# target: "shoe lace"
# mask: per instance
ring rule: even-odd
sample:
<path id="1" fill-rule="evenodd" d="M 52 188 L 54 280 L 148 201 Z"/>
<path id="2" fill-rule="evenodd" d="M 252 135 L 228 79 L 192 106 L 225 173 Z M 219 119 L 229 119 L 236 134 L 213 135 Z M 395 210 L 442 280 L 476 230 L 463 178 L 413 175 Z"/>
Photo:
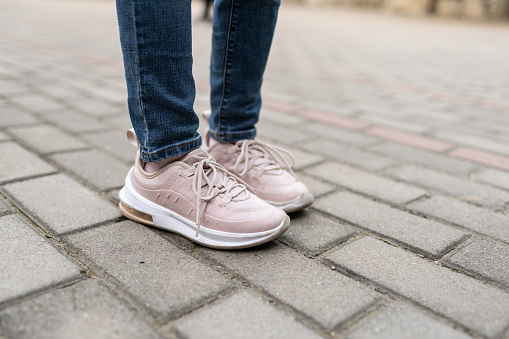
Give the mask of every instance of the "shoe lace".
<path id="1" fill-rule="evenodd" d="M 213 157 L 209 157 L 193 164 L 191 171 L 194 170 L 192 182 L 192 188 L 197 197 L 196 232 L 196 237 L 198 236 L 204 211 L 208 203 L 214 198 L 220 194 L 226 194 L 228 202 L 237 197 L 248 192 L 254 192 L 252 188 L 245 182 L 236 176 L 232 174 L 225 168 L 216 162 Z M 208 186 L 206 193 L 202 191 L 203 186 Z M 217 182 L 218 175 L 222 175 L 222 180 Z"/>
<path id="2" fill-rule="evenodd" d="M 240 150 L 240 154 L 237 159 L 235 165 L 235 171 L 239 176 L 243 176 L 245 174 L 253 167 L 257 167 L 262 170 L 261 175 L 262 175 L 268 172 L 277 172 L 282 169 L 288 171 L 293 177 L 297 178 L 292 168 L 295 164 L 295 160 L 292 154 L 285 149 L 256 140 L 252 139 L 239 141 L 235 144 Z M 241 171 L 242 163 L 244 165 Z"/>

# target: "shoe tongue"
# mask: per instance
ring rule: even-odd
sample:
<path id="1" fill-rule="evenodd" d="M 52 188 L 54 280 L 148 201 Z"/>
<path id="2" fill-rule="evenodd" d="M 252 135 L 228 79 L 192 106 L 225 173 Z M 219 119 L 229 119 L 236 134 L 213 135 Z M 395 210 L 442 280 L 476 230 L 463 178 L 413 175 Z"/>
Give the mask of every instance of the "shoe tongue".
<path id="1" fill-rule="evenodd" d="M 197 149 L 190 152 L 178 160 L 185 163 L 191 166 L 195 163 L 205 159 L 209 157 L 209 155 L 205 150 L 201 149 Z"/>

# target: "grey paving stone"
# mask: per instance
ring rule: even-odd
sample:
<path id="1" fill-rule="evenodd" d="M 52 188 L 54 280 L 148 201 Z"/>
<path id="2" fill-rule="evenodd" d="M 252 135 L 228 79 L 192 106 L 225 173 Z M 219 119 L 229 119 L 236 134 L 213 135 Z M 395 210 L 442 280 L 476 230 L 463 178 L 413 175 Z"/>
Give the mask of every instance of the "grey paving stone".
<path id="1" fill-rule="evenodd" d="M 257 125 L 257 134 L 260 138 L 269 140 L 279 142 L 286 145 L 291 145 L 308 140 L 313 137 L 311 134 L 283 126 L 279 126 L 272 123 L 267 123 L 260 121 Z"/>
<path id="2" fill-rule="evenodd" d="M 331 158 L 336 160 L 369 170 L 378 171 L 397 163 L 397 161 L 386 157 L 383 157 L 374 153 L 366 151 L 356 147 L 343 145 L 339 143 L 323 139 L 308 141 L 299 146 L 311 152 L 315 152 L 323 155 L 327 158 Z"/>
<path id="3" fill-rule="evenodd" d="M 57 174 L 5 185 L 3 191 L 23 210 L 33 218 L 37 220 L 50 231 L 57 234 L 64 234 L 86 228 L 122 217 L 118 209 L 64 174 Z"/>
<path id="4" fill-rule="evenodd" d="M 112 277 L 144 307 L 160 320 L 164 320 L 170 317 L 175 317 L 200 305 L 230 287 L 230 281 L 217 272 L 206 266 L 148 228 L 130 221 L 125 221 L 114 225 L 97 228 L 65 238 L 75 249 Z"/>
<path id="5" fill-rule="evenodd" d="M 478 239 L 462 248 L 451 256 L 447 258 L 446 263 L 458 269 L 467 271 L 477 276 L 480 276 L 492 282 L 509 288 L 509 246 L 498 244 L 482 239 Z"/>
<path id="6" fill-rule="evenodd" d="M 119 113 L 120 109 L 116 106 L 101 100 L 87 98 L 82 101 L 78 101 L 76 100 L 71 103 L 71 106 L 75 108 L 79 111 L 95 116 L 103 116 L 115 113 Z M 124 114 L 128 114 L 126 110 Z"/>
<path id="7" fill-rule="evenodd" d="M 286 126 L 298 124 L 307 123 L 305 119 L 298 116 L 283 113 L 272 110 L 266 109 L 262 109 L 262 111 L 260 114 L 260 119 L 263 121 L 267 121 L 275 123 L 281 125 Z M 207 102 L 210 100 L 207 96 Z"/>
<path id="8" fill-rule="evenodd" d="M 484 235 L 509 243 L 509 217 L 502 214 L 497 213 L 462 202 L 452 198 L 439 196 L 435 196 L 429 199 L 411 204 L 409 208 L 427 215 L 430 215 L 446 221 L 469 229 Z"/>
<path id="9" fill-rule="evenodd" d="M 13 142 L 2 142 L 0 145 L 0 183 L 8 182 L 13 180 L 20 179 L 37 175 L 42 175 L 52 173 L 57 170 L 52 166 Z"/>
<path id="10" fill-rule="evenodd" d="M 65 151 L 79 149 L 88 148 L 89 146 L 78 139 L 59 130 L 49 125 L 36 125 L 38 126 L 16 127 L 10 128 L 9 132 L 37 151 L 44 154 L 61 151 Z"/>
<path id="11" fill-rule="evenodd" d="M 357 132 L 350 131 L 319 123 L 313 122 L 305 122 L 297 127 L 302 130 L 316 135 L 322 137 L 335 140 L 346 144 L 350 144 L 354 145 L 358 147 L 364 147 L 380 143 L 381 141 L 380 139 Z"/>
<path id="12" fill-rule="evenodd" d="M 64 112 L 56 113 L 52 114 L 48 114 L 43 117 L 47 120 L 50 121 L 63 129 L 71 133 L 79 133 L 95 131 L 103 130 L 107 129 L 107 126 L 98 120 L 73 111 L 68 111 Z"/>
<path id="13" fill-rule="evenodd" d="M 410 253 L 369 237 L 364 237 L 330 254 L 327 258 L 333 264 L 348 270 L 409 299 L 433 311 L 485 336 L 494 337 L 501 334 L 509 323 L 509 294 L 505 292 L 471 278 L 435 264 Z"/>
<path id="14" fill-rule="evenodd" d="M 0 131 L 0 141 L 10 140 L 11 138 L 7 135 L 4 133 Z"/>
<path id="15" fill-rule="evenodd" d="M 413 249 L 435 258 L 440 257 L 451 248 L 466 237 L 465 233 L 435 221 L 431 221 L 368 199 L 348 192 L 338 192 L 318 199 L 314 204 L 313 207 L 383 236 L 397 241 Z"/>
<path id="16" fill-rule="evenodd" d="M 480 182 L 485 183 L 505 189 L 509 191 L 509 172 L 502 171 L 493 169 L 488 169 L 479 174 L 475 175 L 475 180 Z"/>
<path id="17" fill-rule="evenodd" d="M 371 150 L 399 159 L 409 162 L 413 162 L 448 172 L 453 174 L 462 175 L 466 175 L 480 169 L 480 166 L 469 162 L 456 159 L 439 154 L 429 152 L 406 146 L 390 143 L 385 143 L 383 144 L 377 145 L 371 148 Z"/>
<path id="18" fill-rule="evenodd" d="M 118 129 L 123 132 L 127 130 L 128 129 L 132 128 L 132 125 L 128 114 L 127 111 L 122 114 L 115 115 L 104 119 L 104 121 L 108 123 L 115 128 Z"/>
<path id="19" fill-rule="evenodd" d="M 373 316 L 363 322 L 345 337 L 348 339 L 382 339 L 405 338 L 434 339 L 438 338 L 459 339 L 466 339 L 471 337 L 428 316 L 414 308 L 399 302 L 394 302 Z"/>
<path id="20" fill-rule="evenodd" d="M 31 96 L 15 97 L 10 99 L 10 102 L 20 106 L 25 109 L 31 112 L 38 113 L 48 113 L 54 111 L 61 110 L 64 106 L 60 103 L 56 101 L 36 94 L 29 95 Z"/>
<path id="21" fill-rule="evenodd" d="M 161 336 L 122 302 L 116 298 L 101 284 L 92 279 L 71 286 L 48 293 L 18 305 L 8 308 L 0 313 L 0 326 L 4 328 L 8 337 L 15 338 L 65 339 L 70 338 L 82 339 L 89 338 L 105 339 L 114 338 L 161 338 Z"/>
<path id="22" fill-rule="evenodd" d="M 29 91 L 26 87 L 14 82 L 15 81 L 9 80 L 2 80 L 4 79 L 0 80 L 0 93 L 4 96 L 8 96 L 13 94 L 24 93 L 28 91 Z"/>
<path id="23" fill-rule="evenodd" d="M 467 145 L 474 147 L 505 154 L 509 154 L 509 142 L 505 143 L 498 141 L 491 140 L 485 137 L 483 137 L 470 133 L 458 131 L 454 131 L 450 129 L 445 130 L 438 130 L 432 134 L 444 140 L 453 141 L 451 142 Z"/>
<path id="24" fill-rule="evenodd" d="M 509 192 L 474 182 L 464 178 L 460 178 L 433 170 L 411 165 L 404 165 L 390 170 L 387 172 L 393 176 L 409 182 L 411 182 L 448 194 L 453 195 L 463 200 L 469 201 L 490 208 L 504 208 L 506 203 L 509 202 Z"/>
<path id="25" fill-rule="evenodd" d="M 217 251 L 204 248 L 198 250 L 208 257 L 263 289 L 275 298 L 305 314 L 316 321 L 327 330 L 332 330 L 341 323 L 346 321 L 368 307 L 378 299 L 378 294 L 368 289 L 351 279 L 337 273 L 313 260 L 307 258 L 283 245 L 272 242 L 267 245 L 250 250 L 238 251 Z"/>
<path id="26" fill-rule="evenodd" d="M 292 169 L 296 171 L 309 166 L 322 162 L 324 159 L 322 156 L 315 154 L 310 153 L 290 146 L 284 145 L 278 142 L 269 141 L 263 140 L 261 137 L 260 140 L 272 145 L 282 148 L 287 151 L 291 153 L 295 161 L 295 165 Z M 291 159 L 288 157 L 286 157 L 289 163 Z"/>
<path id="27" fill-rule="evenodd" d="M 11 107 L 0 107 L 0 127 L 6 127 L 11 126 L 28 124 L 32 124 L 40 122 L 40 120 L 32 115 L 18 108 L 10 106 Z"/>
<path id="28" fill-rule="evenodd" d="M 98 190 L 103 190 L 123 186 L 125 178 L 130 167 L 124 163 L 104 153 L 97 150 L 85 150 L 87 151 L 68 152 L 51 156 L 50 158 L 59 164 L 83 179 Z"/>
<path id="29" fill-rule="evenodd" d="M 8 204 L 4 201 L 2 197 L 0 195 L 0 215 L 2 215 L 7 214 L 12 212 L 12 211 Z"/>
<path id="30" fill-rule="evenodd" d="M 174 326 L 180 337 L 202 339 L 200 338 L 218 339 L 227 338 L 231 339 L 286 338 L 290 339 L 305 338 L 323 338 L 316 333 L 301 324 L 294 318 L 278 310 L 260 297 L 256 297 L 245 291 L 241 291 L 225 300 L 190 315 L 179 320 Z"/>
<path id="31" fill-rule="evenodd" d="M 336 163 L 325 163 L 309 168 L 305 172 L 354 191 L 362 193 L 395 204 L 405 204 L 426 195 L 426 191 L 422 189 L 373 174 L 344 165 Z"/>
<path id="32" fill-rule="evenodd" d="M 298 176 L 299 180 L 303 182 L 309 189 L 314 196 L 316 199 L 316 197 L 330 193 L 337 189 L 337 187 L 328 183 L 324 182 L 313 177 L 305 174 L 301 172 L 302 173 L 298 173 Z"/>
<path id="33" fill-rule="evenodd" d="M 102 132 L 84 135 L 81 137 L 94 144 L 99 148 L 111 154 L 116 156 L 127 163 L 131 163 L 134 162 L 135 157 L 137 150 L 130 143 L 127 139 L 125 131 L 109 131 L 105 132 Z"/>
<path id="34" fill-rule="evenodd" d="M 308 211 L 301 211 L 303 212 L 291 214 L 291 226 L 279 239 L 279 240 L 304 252 L 315 255 L 327 250 L 344 241 L 355 233 L 354 229 L 341 223 L 322 216 L 314 212 Z"/>
<path id="35" fill-rule="evenodd" d="M 68 259 L 23 221 L 15 215 L 0 216 L 0 258 L 0 270 L 2 274 L 0 281 L 0 304 L 8 302 L 55 285 L 60 285 L 79 280 L 81 276 L 79 267 Z"/>
<path id="36" fill-rule="evenodd" d="M 118 205 L 120 201 L 119 196 L 120 189 L 115 189 L 111 191 L 110 191 L 106 194 L 107 198 L 116 205 Z"/>

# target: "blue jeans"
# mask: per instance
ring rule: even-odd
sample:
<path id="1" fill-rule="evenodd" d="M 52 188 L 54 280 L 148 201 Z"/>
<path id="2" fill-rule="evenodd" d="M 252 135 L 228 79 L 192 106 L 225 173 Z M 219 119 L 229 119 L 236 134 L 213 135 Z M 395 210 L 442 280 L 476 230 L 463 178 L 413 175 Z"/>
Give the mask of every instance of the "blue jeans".
<path id="1" fill-rule="evenodd" d="M 191 0 L 117 0 L 117 11 L 128 93 L 129 114 L 140 143 L 140 152 L 143 160 L 152 162 L 184 154 L 201 146 L 201 139 L 197 131 L 199 121 L 193 108 L 196 93 L 192 70 Z M 280 0 L 214 0 L 211 66 L 210 70 L 211 102 L 210 136 L 218 141 L 229 142 L 254 138 L 261 104 L 260 90 L 275 27 Z"/>

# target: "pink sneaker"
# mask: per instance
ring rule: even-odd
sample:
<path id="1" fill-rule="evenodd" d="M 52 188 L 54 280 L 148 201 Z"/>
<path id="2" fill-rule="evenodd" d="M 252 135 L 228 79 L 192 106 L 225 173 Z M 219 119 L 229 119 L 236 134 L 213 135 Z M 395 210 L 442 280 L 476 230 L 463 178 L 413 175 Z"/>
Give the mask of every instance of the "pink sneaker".
<path id="1" fill-rule="evenodd" d="M 143 170 L 143 163 L 138 155 L 134 166 L 128 174 L 124 186 L 119 194 L 121 200 L 119 206 L 122 212 L 128 218 L 149 225 L 177 233 L 207 247 L 226 249 L 244 248 L 259 245 L 274 239 L 286 231 L 290 225 L 289 217 L 282 211 L 268 204 L 251 193 L 248 185 L 219 164 L 203 149 L 193 151 L 153 173 L 148 173 Z M 127 135 L 131 140 L 135 140 L 134 131 L 130 130 Z"/>
<path id="2" fill-rule="evenodd" d="M 207 132 L 205 139 L 205 147 L 214 158 L 230 172 L 235 174 L 252 187 L 256 195 L 268 203 L 289 213 L 298 211 L 312 204 L 314 199 L 308 188 L 299 180 L 293 171 L 294 159 L 291 153 L 281 148 L 261 142 L 255 139 L 242 140 L 235 143 L 220 143 L 212 139 Z M 206 122 L 209 116 L 207 111 L 204 115 Z M 290 162 L 284 156 L 286 155 Z"/>

